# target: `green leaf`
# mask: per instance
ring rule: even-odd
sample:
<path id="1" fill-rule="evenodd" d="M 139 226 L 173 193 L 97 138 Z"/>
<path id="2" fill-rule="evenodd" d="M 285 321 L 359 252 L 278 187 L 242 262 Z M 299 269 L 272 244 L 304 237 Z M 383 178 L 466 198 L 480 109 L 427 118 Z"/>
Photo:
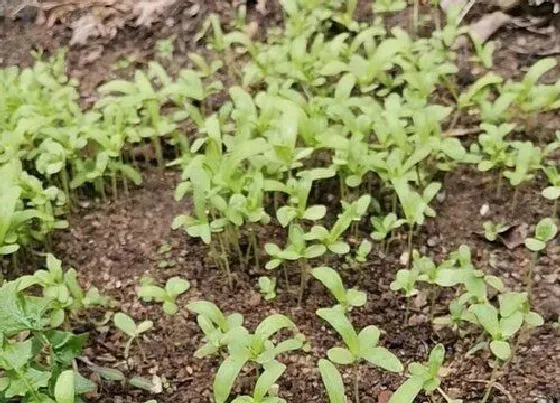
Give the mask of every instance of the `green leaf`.
<path id="1" fill-rule="evenodd" d="M 501 333 L 504 337 L 508 338 L 512 336 L 518 332 L 522 325 L 523 321 L 523 314 L 520 312 L 516 312 L 511 315 L 506 317 L 502 317 L 500 320 L 500 329 Z"/>
<path id="2" fill-rule="evenodd" d="M 372 348 L 367 348 L 361 351 L 362 358 L 374 365 L 391 372 L 401 372 L 405 369 L 402 364 L 396 356 L 388 350 L 382 347 L 376 347 Z"/>
<path id="3" fill-rule="evenodd" d="M 423 387 L 424 381 L 422 377 L 413 376 L 404 382 L 395 392 L 390 398 L 389 403 L 413 403 Z"/>
<path id="4" fill-rule="evenodd" d="M 154 386 L 153 382 L 149 379 L 148 379 L 141 377 L 134 377 L 130 379 L 129 378 L 128 383 L 134 387 L 140 389 L 150 392 L 154 393 Z"/>
<path id="5" fill-rule="evenodd" d="M 347 291 L 347 296 L 348 304 L 351 306 L 356 307 L 360 307 L 366 304 L 367 300 L 367 294 L 364 292 L 355 289 L 351 289 Z"/>
<path id="6" fill-rule="evenodd" d="M 122 331 L 126 334 L 131 337 L 136 337 L 138 329 L 135 323 L 131 317 L 121 312 L 114 315 L 113 320 L 116 326 Z"/>
<path id="7" fill-rule="evenodd" d="M 51 371 L 42 371 L 29 367 L 25 371 L 22 376 L 15 380 L 12 380 L 8 388 L 4 393 L 4 397 L 9 399 L 16 396 L 25 396 L 30 389 L 38 391 L 39 390 L 47 387 L 52 376 Z"/>
<path id="8" fill-rule="evenodd" d="M 363 328 L 358 335 L 359 344 L 361 349 L 366 348 L 372 348 L 377 346 L 380 336 L 380 331 L 378 327 L 373 325 L 370 325 Z"/>
<path id="9" fill-rule="evenodd" d="M 190 282 L 187 280 L 180 277 L 171 277 L 166 283 L 165 289 L 168 295 L 173 296 L 178 296 L 182 294 L 190 288 Z"/>
<path id="10" fill-rule="evenodd" d="M 151 321 L 142 321 L 137 327 L 137 333 L 138 335 L 146 332 L 152 328 L 153 326 L 153 322 Z"/>
<path id="11" fill-rule="evenodd" d="M 542 193 L 545 198 L 549 200 L 556 200 L 560 198 L 560 186 L 548 186 L 548 187 L 544 189 Z"/>
<path id="12" fill-rule="evenodd" d="M 327 352 L 329 360 L 335 363 L 340 364 L 346 365 L 354 363 L 355 359 L 354 355 L 347 349 L 343 348 L 332 348 Z"/>
<path id="13" fill-rule="evenodd" d="M 291 329 L 296 327 L 294 323 L 286 316 L 281 314 L 272 314 L 264 319 L 257 327 L 255 331 L 255 335 L 259 336 L 260 338 L 267 339 L 271 336 L 276 333 L 283 328 L 289 328 Z"/>
<path id="14" fill-rule="evenodd" d="M 258 402 L 262 401 L 276 382 L 284 372 L 286 368 L 286 365 L 278 362 L 274 361 L 268 364 L 265 368 L 265 370 L 259 377 L 256 383 L 254 394 L 255 400 Z"/>
<path id="15" fill-rule="evenodd" d="M 66 370 L 61 373 L 58 378 L 55 385 L 54 392 L 54 396 L 57 403 L 74 403 L 74 370 Z"/>
<path id="16" fill-rule="evenodd" d="M 319 73 L 320 75 L 329 76 L 340 74 L 341 72 L 348 71 L 348 66 L 347 64 L 337 60 L 335 60 L 328 63 L 321 69 Z"/>
<path id="17" fill-rule="evenodd" d="M 330 403 L 346 403 L 346 398 L 344 392 L 344 386 L 341 375 L 334 365 L 329 361 L 322 358 L 319 362 L 319 368 L 323 384 L 326 388 Z"/>
<path id="18" fill-rule="evenodd" d="M 490 344 L 490 349 L 493 354 L 499 359 L 503 361 L 507 361 L 510 358 L 511 354 L 511 348 L 509 343 L 505 341 L 492 341 Z"/>
<path id="19" fill-rule="evenodd" d="M 359 344 L 358 337 L 351 323 L 345 314 L 344 308 L 339 305 L 329 308 L 321 308 L 316 311 L 316 314 L 331 325 L 340 335 L 351 352 L 357 356 L 359 353 Z"/>
<path id="20" fill-rule="evenodd" d="M 102 378 L 109 381 L 125 381 L 126 379 L 125 375 L 120 371 L 116 369 L 103 367 L 94 366 L 89 368 L 96 373 Z"/>
<path id="21" fill-rule="evenodd" d="M 303 215 L 303 219 L 310 220 L 314 221 L 322 219 L 325 216 L 326 212 L 326 207 L 323 205 L 314 205 L 305 210 L 305 211 Z"/>
<path id="22" fill-rule="evenodd" d="M 469 309 L 477 318 L 477 319 L 486 331 L 494 338 L 498 337 L 500 334 L 500 326 L 498 318 L 498 310 L 493 306 L 489 304 L 473 304 Z"/>
<path id="23" fill-rule="evenodd" d="M 534 252 L 538 252 L 541 251 L 546 248 L 546 243 L 538 239 L 532 238 L 527 238 L 525 241 L 525 246 L 530 250 Z"/>
<path id="24" fill-rule="evenodd" d="M 541 326 L 544 324 L 544 320 L 542 316 L 535 312 L 528 312 L 530 313 L 526 314 L 524 320 L 528 327 L 533 328 Z"/>
<path id="25" fill-rule="evenodd" d="M 343 255 L 349 252 L 350 251 L 350 247 L 348 243 L 344 241 L 335 241 L 335 242 L 329 245 L 328 248 L 331 252 L 338 254 Z"/>
<path id="26" fill-rule="evenodd" d="M 0 366 L 7 370 L 19 370 L 25 366 L 28 362 L 32 360 L 33 356 L 32 347 L 32 340 L 26 340 L 28 341 L 10 344 L 6 344 L 0 351 Z"/>
<path id="27" fill-rule="evenodd" d="M 222 362 L 214 379 L 213 386 L 213 393 L 216 403 L 225 403 L 229 398 L 233 384 L 237 378 L 241 370 L 249 358 L 247 354 L 232 354 L 227 359 Z"/>
<path id="28" fill-rule="evenodd" d="M 551 240 L 556 236 L 557 232 L 557 228 L 553 219 L 549 218 L 546 218 L 539 221 L 536 228 L 535 233 L 536 238 L 544 242 L 547 242 Z"/>
<path id="29" fill-rule="evenodd" d="M 325 246 L 321 245 L 311 245 L 305 249 L 304 256 L 307 259 L 313 259 L 321 256 L 325 253 L 326 249 Z"/>
<path id="30" fill-rule="evenodd" d="M 276 215 L 277 217 L 278 222 L 284 227 L 285 227 L 292 221 L 296 218 L 297 214 L 296 209 L 290 206 L 284 206 L 280 208 L 279 208 Z"/>

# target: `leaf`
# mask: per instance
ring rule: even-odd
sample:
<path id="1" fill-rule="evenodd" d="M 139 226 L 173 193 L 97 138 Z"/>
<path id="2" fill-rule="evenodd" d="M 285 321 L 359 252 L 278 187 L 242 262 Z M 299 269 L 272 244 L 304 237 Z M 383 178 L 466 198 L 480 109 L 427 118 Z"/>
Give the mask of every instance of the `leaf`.
<path id="1" fill-rule="evenodd" d="M 343 241 L 335 241 L 335 242 L 329 245 L 328 249 L 332 252 L 338 254 L 343 255 L 349 252 L 350 251 L 350 247 L 348 243 Z"/>
<path id="2" fill-rule="evenodd" d="M 103 367 L 93 366 L 89 368 L 94 372 L 98 374 L 102 378 L 109 381 L 125 381 L 126 379 L 125 375 L 120 371 L 116 369 Z"/>
<path id="3" fill-rule="evenodd" d="M 57 403 L 74 403 L 74 370 L 66 370 L 61 373 L 58 378 L 55 385 L 54 392 L 54 396 Z"/>
<path id="4" fill-rule="evenodd" d="M 321 245 L 313 245 L 306 248 L 304 253 L 304 257 L 307 259 L 313 259 L 321 256 L 325 253 L 326 249 L 325 246 Z"/>
<path id="5" fill-rule="evenodd" d="M 151 321 L 142 321 L 137 327 L 137 334 L 141 334 L 146 332 L 152 328 L 153 326 L 153 322 Z"/>
<path id="6" fill-rule="evenodd" d="M 424 380 L 422 377 L 413 376 L 404 382 L 393 394 L 390 399 L 388 403 L 414 403 L 415 399 L 422 389 L 423 388 Z"/>
<path id="7" fill-rule="evenodd" d="M 303 215 L 303 219 L 310 220 L 314 221 L 322 219 L 325 216 L 326 212 L 326 207 L 323 205 L 314 205 L 305 210 L 305 211 Z"/>
<path id="8" fill-rule="evenodd" d="M 533 328 L 541 326 L 544 324 L 544 320 L 542 316 L 535 312 L 528 312 L 530 313 L 526 314 L 524 320 L 528 327 Z"/>
<path id="9" fill-rule="evenodd" d="M 316 314 L 332 326 L 342 338 L 349 349 L 353 354 L 358 355 L 359 353 L 359 344 L 358 337 L 351 323 L 345 314 L 344 308 L 339 305 L 329 308 L 321 308 L 316 311 Z"/>
<path id="10" fill-rule="evenodd" d="M 128 383 L 134 387 L 140 389 L 150 392 L 154 393 L 154 388 L 155 386 L 153 382 L 149 379 L 148 379 L 141 377 L 134 377 L 130 379 L 129 378 Z"/>
<path id="11" fill-rule="evenodd" d="M 296 218 L 297 214 L 296 209 L 290 206 L 284 206 L 278 209 L 276 214 L 278 222 L 284 227 L 285 227 L 292 221 Z"/>
<path id="12" fill-rule="evenodd" d="M 546 218 L 539 221 L 536 228 L 535 233 L 536 238 L 544 242 L 547 242 L 551 240 L 556 236 L 557 232 L 557 227 L 553 219 L 549 218 Z"/>
<path id="13" fill-rule="evenodd" d="M 373 348 L 367 348 L 361 352 L 361 356 L 370 363 L 388 371 L 395 372 L 402 372 L 404 369 L 403 365 L 395 355 L 385 348 L 381 347 L 375 347 Z"/>
<path id="14" fill-rule="evenodd" d="M 351 306 L 356 307 L 360 307 L 366 304 L 367 300 L 367 294 L 364 292 L 355 289 L 351 289 L 347 291 L 347 296 L 348 304 Z"/>
<path id="15" fill-rule="evenodd" d="M 319 362 L 319 368 L 323 384 L 326 388 L 330 403 L 346 403 L 346 398 L 344 392 L 344 386 L 341 375 L 334 365 L 329 361 L 322 358 Z"/>
<path id="16" fill-rule="evenodd" d="M 180 277 L 171 277 L 166 283 L 165 289 L 168 295 L 173 296 L 178 296 L 182 294 L 190 288 L 190 282 L 187 280 Z"/>
<path id="17" fill-rule="evenodd" d="M 493 354 L 499 359 L 503 361 L 507 361 L 510 358 L 511 354 L 511 348 L 508 342 L 502 341 L 494 341 L 490 342 L 490 349 Z"/>
<path id="18" fill-rule="evenodd" d="M 500 326 L 498 318 L 498 310 L 490 304 L 473 304 L 469 309 L 477 318 L 477 319 L 486 331 L 494 338 L 499 336 L 500 332 Z"/>
<path id="19" fill-rule="evenodd" d="M 502 317 L 500 320 L 500 329 L 501 333 L 504 337 L 508 338 L 512 336 L 518 332 L 522 325 L 523 321 L 523 314 L 520 312 L 516 312 L 511 315 L 506 317 Z"/>
<path id="20" fill-rule="evenodd" d="M 336 75 L 342 73 L 340 72 L 348 71 L 348 66 L 347 64 L 337 60 L 335 60 L 328 63 L 320 70 L 319 74 L 325 76 L 331 76 Z"/>
<path id="21" fill-rule="evenodd" d="M 537 252 L 542 250 L 546 248 L 546 243 L 538 239 L 532 238 L 527 238 L 525 241 L 525 246 L 530 250 L 534 252 Z"/>
<path id="22" fill-rule="evenodd" d="M 50 306 L 50 302 L 46 298 L 42 298 L 27 296 L 22 296 L 18 291 L 18 282 L 14 281 L 6 283 L 0 287 L 0 332 L 9 337 L 22 331 L 27 330 L 41 330 L 47 323 L 45 315 Z"/>
<path id="23" fill-rule="evenodd" d="M 10 344 L 6 344 L 0 351 L 0 367 L 9 370 L 19 370 L 23 368 L 28 362 L 32 360 L 33 356 L 32 347 L 32 340 L 26 340 L 28 341 Z"/>
<path id="24" fill-rule="evenodd" d="M 268 364 L 265 368 L 265 370 L 259 377 L 256 383 L 254 394 L 254 399 L 258 402 L 262 401 L 268 393 L 269 391 L 286 369 L 286 365 L 278 362 L 274 361 Z"/>
<path id="25" fill-rule="evenodd" d="M 121 312 L 114 315 L 113 320 L 116 326 L 122 331 L 126 334 L 131 337 L 135 337 L 137 334 L 137 327 L 135 323 L 131 317 Z"/>
<path id="26" fill-rule="evenodd" d="M 340 304 L 345 304 L 347 301 L 346 291 L 343 284 L 342 280 L 339 274 L 333 269 L 329 267 L 324 266 L 315 268 L 311 271 L 312 276 L 318 280 L 327 288 L 328 288 L 333 295 Z"/>
<path id="27" fill-rule="evenodd" d="M 267 339 L 277 332 L 283 328 L 296 328 L 295 324 L 286 316 L 281 314 L 272 314 L 264 319 L 257 327 L 255 331 L 255 335 L 259 336 L 260 338 Z"/>
<path id="28" fill-rule="evenodd" d="M 329 360 L 335 363 L 340 364 L 346 365 L 354 363 L 355 359 L 354 355 L 346 348 L 332 348 L 327 352 Z"/>
<path id="29" fill-rule="evenodd" d="M 213 393 L 216 403 L 225 403 L 229 398 L 233 384 L 237 378 L 241 370 L 247 361 L 249 356 L 245 354 L 232 354 L 227 359 L 222 362 L 214 379 L 213 386 Z"/>

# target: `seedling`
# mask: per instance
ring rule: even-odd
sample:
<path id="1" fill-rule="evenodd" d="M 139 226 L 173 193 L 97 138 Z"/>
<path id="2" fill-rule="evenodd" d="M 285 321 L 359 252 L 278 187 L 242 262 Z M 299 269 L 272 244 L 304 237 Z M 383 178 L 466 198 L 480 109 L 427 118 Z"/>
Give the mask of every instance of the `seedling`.
<path id="1" fill-rule="evenodd" d="M 153 321 L 143 321 L 137 325 L 131 317 L 121 312 L 120 313 L 115 314 L 113 318 L 114 323 L 123 333 L 129 337 L 129 338 L 125 346 L 124 355 L 125 360 L 128 360 L 129 354 L 130 349 L 133 342 L 136 341 L 139 348 L 145 357 L 145 354 L 140 343 L 139 338 L 140 336 L 150 330 L 153 326 Z"/>
<path id="2" fill-rule="evenodd" d="M 329 360 L 335 363 L 345 365 L 352 365 L 354 369 L 354 395 L 356 403 L 360 402 L 359 393 L 359 365 L 361 361 L 366 361 L 375 366 L 391 372 L 402 372 L 404 368 L 396 356 L 387 349 L 377 346 L 381 332 L 376 326 L 368 326 L 362 329 L 358 334 L 347 317 L 345 310 L 340 304 L 331 308 L 321 308 L 317 310 L 316 314 L 331 325 L 342 338 L 345 344 L 345 348 L 336 347 L 329 350 L 328 353 Z M 332 370 L 332 366 L 326 370 Z"/>
<path id="3" fill-rule="evenodd" d="M 400 290 L 402 289 L 405 294 L 406 302 L 406 310 L 404 320 L 405 326 L 408 322 L 410 306 L 410 299 L 414 296 L 418 294 L 418 290 L 416 287 L 416 282 L 420 273 L 419 274 L 418 268 L 413 267 L 412 269 L 402 269 L 397 272 L 395 280 L 390 284 L 390 289 L 394 291 Z"/>
<path id="4" fill-rule="evenodd" d="M 483 224 L 484 232 L 484 236 L 488 241 L 492 242 L 498 239 L 499 235 L 504 232 L 511 228 L 500 222 L 495 223 L 491 221 L 485 221 Z"/>
<path id="5" fill-rule="evenodd" d="M 205 301 L 198 301 L 188 304 L 188 310 L 197 315 L 197 320 L 199 325 L 205 336 L 206 343 L 202 346 L 194 353 L 195 357 L 200 358 L 213 354 L 219 351 L 221 347 L 228 346 L 225 340 L 225 336 L 231 332 L 235 333 L 241 331 L 243 321 L 243 317 L 240 313 L 235 313 L 225 316 L 215 304 Z"/>
<path id="6" fill-rule="evenodd" d="M 556 166 L 548 166 L 543 168 L 543 172 L 544 171 L 548 179 L 549 185 L 544 189 L 542 193 L 545 198 L 554 202 L 553 209 L 553 217 L 556 218 L 558 213 L 558 201 L 560 197 L 560 172 Z"/>
<path id="7" fill-rule="evenodd" d="M 341 374 L 336 367 L 331 361 L 325 359 L 321 359 L 318 364 L 323 384 L 327 392 L 329 399 L 330 403 L 344 403 L 348 401 L 348 399 L 345 395 L 344 390 L 344 386 Z"/>
<path id="8" fill-rule="evenodd" d="M 273 300 L 276 296 L 276 278 L 270 278 L 266 276 L 261 276 L 258 280 L 259 290 L 266 300 Z"/>
<path id="9" fill-rule="evenodd" d="M 287 366 L 276 361 L 273 361 L 265 367 L 264 371 L 257 380 L 254 392 L 252 396 L 242 396 L 234 399 L 232 403 L 286 403 L 286 400 L 275 396 L 273 389 L 276 382 L 284 372 Z"/>
<path id="10" fill-rule="evenodd" d="M 383 217 L 372 217 L 371 222 L 374 231 L 370 235 L 372 239 L 383 242 L 383 249 L 386 249 L 388 251 L 391 239 L 387 240 L 388 235 L 392 233 L 399 228 L 407 221 L 403 219 L 398 219 L 396 213 L 390 213 Z"/>
<path id="11" fill-rule="evenodd" d="M 390 398 L 389 403 L 410 403 L 414 402 L 420 392 L 424 391 L 428 396 L 437 390 L 440 393 L 447 403 L 459 403 L 463 400 L 450 399 L 440 387 L 441 382 L 439 373 L 445 358 L 445 350 L 443 344 L 437 344 L 430 353 L 426 364 L 415 362 L 408 365 L 409 378 L 400 386 Z"/>
<path id="12" fill-rule="evenodd" d="M 534 238 L 527 238 L 525 241 L 525 246 L 532 251 L 532 256 L 526 275 L 526 288 L 529 298 L 531 298 L 533 275 L 533 271 L 538 261 L 539 252 L 545 249 L 548 242 L 555 238 L 557 231 L 557 227 L 553 220 L 549 218 L 541 219 L 536 227 Z"/>
<path id="13" fill-rule="evenodd" d="M 176 298 L 186 292 L 190 287 L 190 281 L 177 277 L 173 277 L 168 279 L 164 288 L 154 285 L 149 284 L 141 285 L 138 290 L 138 297 L 145 299 L 154 300 L 158 303 L 163 303 L 163 310 L 168 315 L 176 315 L 178 308 L 176 304 Z"/>
<path id="14" fill-rule="evenodd" d="M 353 289 L 346 290 L 339 274 L 331 268 L 326 266 L 312 269 L 311 274 L 327 288 L 328 288 L 339 304 L 344 308 L 345 312 L 349 312 L 354 307 L 364 306 L 367 301 L 367 295 L 363 292 Z"/>
<path id="15" fill-rule="evenodd" d="M 166 60 L 172 60 L 174 51 L 174 47 L 175 37 L 173 34 L 172 36 L 166 39 L 157 41 L 156 44 L 156 55 L 159 59 Z"/>
<path id="16" fill-rule="evenodd" d="M 513 159 L 513 164 L 515 168 L 513 171 L 506 171 L 502 174 L 509 179 L 511 185 L 515 187 L 515 191 L 511 205 L 511 210 L 513 211 L 517 204 L 517 199 L 520 185 L 525 182 L 530 181 L 534 176 L 536 170 L 540 168 L 541 160 L 542 157 L 541 150 L 530 142 L 515 142 L 511 144 L 516 150 Z"/>

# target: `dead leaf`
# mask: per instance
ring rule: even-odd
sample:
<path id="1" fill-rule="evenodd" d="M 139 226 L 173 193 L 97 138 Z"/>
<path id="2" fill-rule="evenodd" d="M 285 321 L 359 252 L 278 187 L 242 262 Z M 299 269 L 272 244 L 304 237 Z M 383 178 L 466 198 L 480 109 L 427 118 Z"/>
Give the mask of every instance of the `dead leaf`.
<path id="1" fill-rule="evenodd" d="M 134 5 L 133 14 L 137 17 L 135 23 L 137 26 L 141 26 L 150 27 L 155 21 L 158 16 L 162 15 L 166 8 L 174 4 L 177 0 L 155 0 L 153 1 L 145 0 L 141 1 Z"/>
<path id="2" fill-rule="evenodd" d="M 520 0 L 493 0 L 491 4 L 505 10 L 512 8 L 520 4 Z"/>
<path id="3" fill-rule="evenodd" d="M 459 7 L 462 9 L 466 6 L 469 1 L 470 0 L 441 0 L 441 4 L 440 2 L 441 8 L 445 11 L 446 11 L 453 7 Z"/>
<path id="4" fill-rule="evenodd" d="M 103 26 L 100 20 L 95 16 L 91 14 L 86 14 L 78 19 L 77 21 L 72 24 L 72 37 L 70 41 L 70 45 L 86 45 L 89 39 L 98 37 L 102 35 L 103 30 Z"/>
<path id="5" fill-rule="evenodd" d="M 529 229 L 529 225 L 524 222 L 519 224 L 514 225 L 498 235 L 498 239 L 510 250 L 514 249 L 524 244 L 525 240 L 527 237 Z"/>
<path id="6" fill-rule="evenodd" d="M 480 41 L 485 42 L 496 32 L 504 25 L 512 21 L 512 17 L 509 15 L 499 11 L 493 13 L 484 15 L 478 22 L 474 23 L 469 26 L 469 30 L 472 35 L 477 37 Z"/>
<path id="7" fill-rule="evenodd" d="M 388 390 L 383 390 L 379 393 L 378 398 L 378 403 L 388 403 L 392 395 L 392 392 Z"/>
<path id="8" fill-rule="evenodd" d="M 257 0 L 256 10 L 262 15 L 266 15 L 267 11 L 266 7 L 267 5 L 267 0 Z"/>

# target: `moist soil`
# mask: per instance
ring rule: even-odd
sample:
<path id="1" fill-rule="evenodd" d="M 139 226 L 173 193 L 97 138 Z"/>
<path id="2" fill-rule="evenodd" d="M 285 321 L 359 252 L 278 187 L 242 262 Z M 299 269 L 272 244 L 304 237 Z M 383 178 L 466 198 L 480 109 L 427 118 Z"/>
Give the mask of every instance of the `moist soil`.
<path id="1" fill-rule="evenodd" d="M 288 368 L 279 385 L 280 396 L 291 402 L 327 402 L 316 365 L 330 347 L 341 345 L 341 339 L 314 313 L 317 308 L 332 305 L 332 299 L 320 284 L 309 280 L 302 308 L 296 304 L 297 272 L 290 273 L 288 286 L 279 278 L 277 299 L 265 301 L 257 291 L 257 277 L 268 274 L 231 256 L 234 286 L 229 290 L 224 274 L 210 261 L 204 244 L 170 228 L 174 216 L 189 210 L 189 201 L 175 202 L 172 194 L 181 174 L 169 171 L 162 174 L 148 166 L 144 168 L 144 184 L 113 200 L 83 199 L 70 215 L 70 229 L 55 234 L 53 251 L 66 265 L 76 267 L 84 286 L 94 286 L 120 303 L 120 309 L 138 320 L 153 320 L 155 328 L 141 339 L 142 348 L 134 347 L 127 362 L 123 356 L 124 339 L 114 328 L 92 325 L 104 315 L 95 312 L 76 326 L 76 331 L 89 331 L 90 339 L 83 361 L 124 371 L 128 377 L 140 376 L 162 380 L 162 393 L 153 394 L 102 380 L 98 393 L 86 397 L 90 402 L 143 402 L 152 398 L 160 402 L 211 402 L 212 380 L 220 362 L 218 358 L 195 359 L 193 354 L 203 340 L 194 317 L 185 309 L 186 302 L 201 299 L 212 301 L 226 312 L 241 312 L 251 330 L 270 313 L 283 313 L 291 317 L 311 344 L 311 351 L 281 356 Z M 506 186 L 499 198 L 494 192 L 497 178 L 464 166 L 442 178 L 445 190 L 434 204 L 438 218 L 428 221 L 414 236 L 414 247 L 439 261 L 462 244 L 470 245 L 476 265 L 490 274 L 500 275 L 511 289 L 522 289 L 530 256 L 521 243 L 524 231 L 533 231 L 532 224 L 551 213 L 552 206 L 538 194 L 545 184 L 541 178 L 521 188 L 513 206 L 513 191 Z M 351 312 L 356 329 L 373 324 L 384 330 L 380 343 L 398 355 L 403 362 L 424 361 L 435 343 L 444 343 L 446 350 L 442 388 L 451 396 L 468 402 L 481 400 L 492 371 L 488 352 L 468 353 L 479 340 L 478 332 L 459 335 L 446 328 L 433 328 L 429 321 L 429 295 L 420 294 L 411 304 L 409 322 L 404 324 L 405 299 L 388 288 L 399 268 L 406 243 L 403 234 L 391 244 L 388 254 L 376 248 L 358 274 L 341 260 L 329 263 L 343 274 L 346 286 L 356 286 L 368 293 L 368 305 Z M 88 105 L 96 99 L 95 88 L 103 81 L 128 73 L 113 71 L 110 66 L 123 55 L 138 55 L 132 68 L 141 68 L 154 57 L 154 42 L 174 34 L 177 38 L 174 60 L 165 64 L 173 72 L 187 65 L 187 51 L 202 49 L 192 38 L 209 12 L 218 12 L 225 24 L 235 15 L 231 2 L 179 1 L 150 28 L 123 27 L 113 39 L 94 39 L 85 46 L 68 48 L 69 72 L 81 81 L 82 105 Z M 556 326 L 560 310 L 560 242 L 555 240 L 539 260 L 534 273 L 533 308 L 544 316 L 547 324 L 522 336 L 513 359 L 500 373 L 491 402 L 560 402 L 560 337 Z M 79 8 L 52 26 L 8 19 L 0 20 L 0 64 L 26 66 L 32 63 L 31 50 L 42 49 L 49 53 L 68 44 L 71 34 L 70 25 L 84 10 Z M 550 36 L 512 27 L 500 30 L 492 39 L 496 40 L 495 69 L 505 77 L 518 77 L 550 44 Z M 160 305 L 139 303 L 135 291 L 141 277 L 147 275 L 162 283 L 172 276 L 181 276 L 191 281 L 191 289 L 178 299 L 180 310 L 174 317 L 164 316 Z M 403 378 L 363 365 L 359 367 L 361 403 L 386 402 Z M 254 1 L 249 3 L 249 21 L 255 21 L 261 35 L 265 27 L 281 25 L 282 16 L 276 1 L 267 1 L 267 13 L 256 12 Z M 480 234 L 485 220 L 500 221 L 514 226 L 501 241 L 490 243 Z M 528 136 L 534 140 L 547 137 L 560 126 L 557 113 L 541 116 Z M 242 373 L 234 388 L 234 395 L 250 392 L 255 382 L 255 371 L 249 368 Z M 282 229 L 270 224 L 259 232 L 259 243 L 282 238 Z M 443 293 L 436 301 L 435 315 L 444 315 L 452 295 Z M 468 85 L 477 73 L 461 66 L 461 85 Z M 345 370 L 343 376 L 348 396 L 353 399 L 350 370 Z M 467 17 L 474 20 L 490 9 L 482 5 Z M 368 17 L 367 1 L 360 1 L 361 17 Z M 368 223 L 362 223 L 359 236 L 368 236 Z M 168 253 L 157 253 L 164 243 L 172 247 Z M 548 26 L 558 29 L 558 20 L 550 20 Z M 172 267 L 160 268 L 164 261 L 172 261 Z M 396 21 L 407 23 L 406 14 Z M 467 62 L 469 53 L 459 55 Z M 328 188 L 318 193 L 328 195 Z"/>

